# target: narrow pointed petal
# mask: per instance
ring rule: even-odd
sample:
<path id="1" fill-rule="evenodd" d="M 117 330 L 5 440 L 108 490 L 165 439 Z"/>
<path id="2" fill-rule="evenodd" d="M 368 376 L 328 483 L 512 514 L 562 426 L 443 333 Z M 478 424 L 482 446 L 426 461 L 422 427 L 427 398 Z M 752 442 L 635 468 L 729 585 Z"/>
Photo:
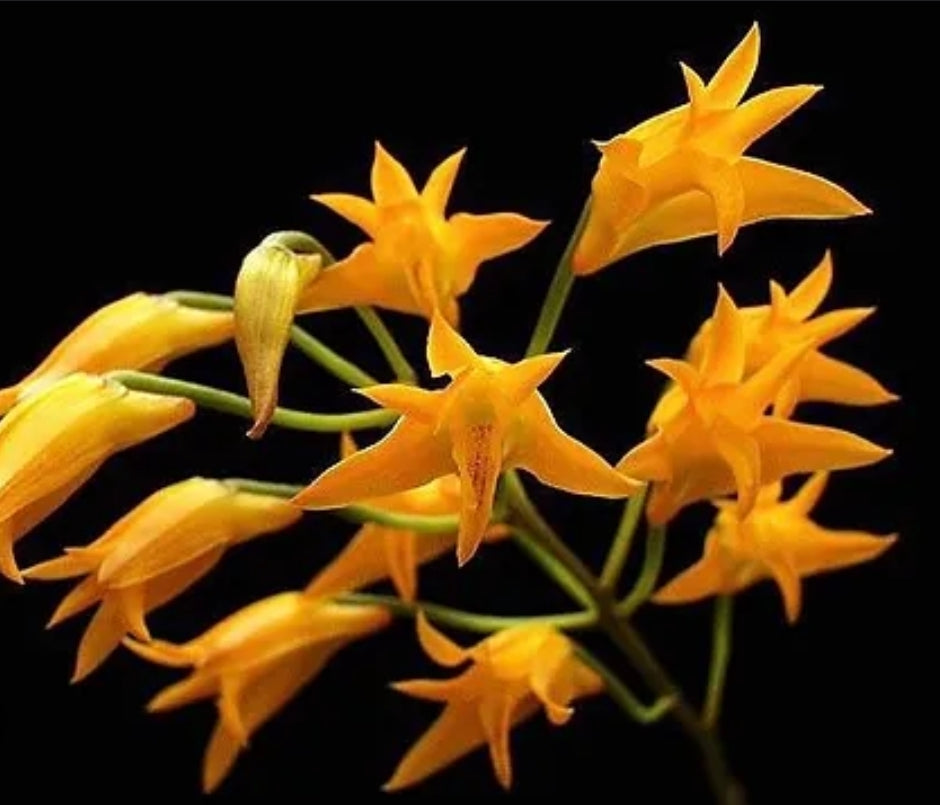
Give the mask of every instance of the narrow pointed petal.
<path id="1" fill-rule="evenodd" d="M 465 661 L 469 656 L 468 651 L 456 644 L 432 625 L 423 612 L 420 610 L 416 618 L 417 635 L 421 646 L 425 653 L 436 663 L 445 667 L 456 667 Z"/>
<path id="2" fill-rule="evenodd" d="M 512 786 L 512 769 L 509 739 L 513 708 L 517 701 L 505 694 L 485 698 L 481 703 L 480 717 L 486 737 L 492 764 L 497 779 L 502 787 L 507 790 Z"/>
<path id="3" fill-rule="evenodd" d="M 24 578 L 47 581 L 58 580 L 76 577 L 88 573 L 98 565 L 99 561 L 95 556 L 85 553 L 73 552 L 38 564 L 22 571 Z"/>
<path id="4" fill-rule="evenodd" d="M 165 712 L 204 699 L 214 696 L 218 691 L 219 682 L 217 677 L 199 672 L 195 672 L 188 677 L 165 688 L 152 699 L 147 706 L 147 711 L 151 713 Z"/>
<path id="5" fill-rule="evenodd" d="M 12 581 L 19 584 L 24 584 L 24 579 L 19 569 L 14 556 L 12 536 L 8 533 L 0 534 L 0 574 Z"/>
<path id="6" fill-rule="evenodd" d="M 75 683 L 83 679 L 103 663 L 120 644 L 126 632 L 126 626 L 117 600 L 105 597 L 89 624 L 80 642 L 75 668 L 71 681 Z"/>
<path id="7" fill-rule="evenodd" d="M 656 604 L 680 604 L 694 602 L 714 595 L 729 593 L 735 590 L 731 575 L 717 552 L 706 551 L 704 556 L 697 562 L 679 574 L 654 593 L 651 599 Z"/>
<path id="8" fill-rule="evenodd" d="M 384 543 L 389 537 L 389 530 L 373 523 L 363 526 L 346 545 L 342 551 L 313 578 L 305 590 L 305 594 L 314 597 L 325 597 L 362 588 L 386 577 L 389 573 L 388 562 L 384 550 Z"/>
<path id="9" fill-rule="evenodd" d="M 341 435 L 340 444 L 340 458 L 343 459 L 347 458 L 358 451 L 358 447 L 352 434 L 345 430 Z"/>
<path id="10" fill-rule="evenodd" d="M 152 639 L 145 620 L 145 594 L 142 584 L 123 589 L 112 594 L 115 599 L 127 631 L 136 639 L 147 642 Z"/>
<path id="11" fill-rule="evenodd" d="M 787 620 L 791 625 L 797 621 L 802 607 L 802 586 L 800 577 L 789 558 L 779 554 L 770 554 L 763 557 L 764 562 L 779 589 L 784 605 Z"/>
<path id="12" fill-rule="evenodd" d="M 811 85 L 796 85 L 772 89 L 753 97 L 737 108 L 730 117 L 728 124 L 729 147 L 737 154 L 743 153 L 757 140 L 778 125 L 811 99 L 823 87 Z"/>
<path id="13" fill-rule="evenodd" d="M 746 380 L 736 391 L 728 413 L 735 421 L 746 426 L 755 422 L 772 403 L 797 370 L 797 368 L 812 348 L 812 342 L 806 341 L 784 348 Z"/>
<path id="14" fill-rule="evenodd" d="M 802 321 L 812 316 L 825 299 L 831 286 L 833 275 L 831 252 L 827 250 L 819 264 L 800 283 L 788 296 L 788 306 L 791 313 L 797 320 Z"/>
<path id="15" fill-rule="evenodd" d="M 467 341 L 440 315 L 435 315 L 431 321 L 427 347 L 427 361 L 432 377 L 439 377 L 445 374 L 454 375 L 467 368 L 475 366 L 480 362 L 480 358 Z"/>
<path id="16" fill-rule="evenodd" d="M 754 23 L 746 35 L 725 60 L 708 84 L 709 103 L 721 108 L 732 108 L 739 103 L 747 91 L 756 70 L 760 48 L 760 36 L 758 24 Z"/>
<path id="17" fill-rule="evenodd" d="M 573 710 L 568 704 L 571 690 L 561 691 L 557 680 L 564 675 L 566 664 L 573 662 L 571 647 L 568 640 L 552 633 L 544 642 L 540 648 L 532 669 L 531 682 L 532 691 L 542 704 L 550 722 L 555 725 L 562 725 L 568 722 L 573 714 Z"/>
<path id="18" fill-rule="evenodd" d="M 357 196 L 341 193 L 312 194 L 311 199 L 325 206 L 362 230 L 370 238 L 374 238 L 378 229 L 378 212 L 376 206 L 368 200 Z"/>
<path id="19" fill-rule="evenodd" d="M 745 367 L 746 347 L 742 317 L 737 307 L 722 285 L 719 285 L 718 298 L 711 321 L 711 325 L 700 370 L 702 376 L 709 385 L 736 383 L 743 378 Z"/>
<path id="20" fill-rule="evenodd" d="M 450 217 L 447 222 L 461 257 L 454 278 L 456 292 L 461 295 L 470 287 L 480 264 L 518 249 L 527 244 L 542 232 L 549 222 L 535 220 L 513 213 L 496 213 L 481 215 L 459 213 Z"/>
<path id="21" fill-rule="evenodd" d="M 608 498 L 626 497 L 639 491 L 641 485 L 627 477 L 632 474 L 620 468 L 615 469 L 594 451 L 559 428 L 549 408 L 541 396 L 536 396 L 526 404 L 525 425 L 507 457 L 506 463 L 525 470 L 547 485 L 570 492 Z"/>
<path id="22" fill-rule="evenodd" d="M 360 388 L 355 391 L 380 406 L 403 414 L 428 424 L 434 423 L 440 405 L 441 393 L 403 384 L 389 383 Z"/>
<path id="23" fill-rule="evenodd" d="M 687 396 L 691 396 L 700 384 L 700 372 L 689 363 L 682 360 L 666 358 L 648 360 L 644 363 L 674 381 Z"/>
<path id="24" fill-rule="evenodd" d="M 528 358 L 500 369 L 498 373 L 498 382 L 503 393 L 513 406 L 518 406 L 528 399 L 542 383 L 546 381 L 571 350 L 555 353 L 549 353 Z"/>
<path id="25" fill-rule="evenodd" d="M 461 487 L 461 500 L 460 523 L 457 541 L 457 562 L 461 567 L 473 557 L 482 539 L 490 520 L 498 477 L 503 467 L 503 436 L 493 423 L 483 422 L 460 427 L 452 434 L 453 448 L 452 456 L 460 477 Z"/>
<path id="26" fill-rule="evenodd" d="M 786 502 L 787 508 L 804 516 L 809 515 L 816 505 L 824 492 L 829 478 L 829 472 L 816 472 L 806 481 L 795 495 Z"/>
<path id="27" fill-rule="evenodd" d="M 773 400 L 773 405 L 772 412 L 774 416 L 784 419 L 789 419 L 792 415 L 801 399 L 802 391 L 801 381 L 799 376 L 791 376 L 784 384 Z"/>
<path id="28" fill-rule="evenodd" d="M 147 581 L 144 587 L 144 608 L 146 612 L 152 611 L 175 599 L 179 595 L 197 582 L 217 565 L 225 552 L 225 546 L 220 545 L 214 549 L 206 552 L 186 564 L 173 569 Z"/>
<path id="29" fill-rule="evenodd" d="M 800 337 L 811 341 L 818 347 L 849 331 L 871 316 L 876 311 L 874 307 L 866 308 L 852 308 L 832 311 L 812 319 L 801 326 L 799 330 Z"/>
<path id="30" fill-rule="evenodd" d="M 429 427 L 406 419 L 399 421 L 385 437 L 375 444 L 353 455 L 328 469 L 292 500 L 294 504 L 308 509 L 330 508 L 391 494 L 420 486 L 436 478 L 453 472 L 454 465 L 445 440 L 434 435 Z"/>
<path id="31" fill-rule="evenodd" d="M 822 401 L 850 405 L 867 406 L 880 405 L 899 399 L 869 374 L 851 365 L 818 352 L 813 352 L 807 355 L 800 368 L 801 396 L 803 400 Z"/>
<path id="32" fill-rule="evenodd" d="M 413 532 L 403 531 L 393 531 L 385 535 L 383 542 L 383 547 L 389 575 L 398 594 L 404 601 L 413 601 L 416 595 L 417 587 L 417 572 L 418 564 L 416 542 L 419 536 Z"/>
<path id="33" fill-rule="evenodd" d="M 471 705 L 454 703 L 448 705 L 444 711 L 409 750 L 383 788 L 387 792 L 400 790 L 420 782 L 486 743 L 486 737 L 476 709 Z"/>
<path id="34" fill-rule="evenodd" d="M 389 685 L 395 691 L 417 698 L 429 701 L 444 703 L 463 697 L 466 692 L 464 676 L 448 679 L 416 679 L 394 682 Z"/>
<path id="35" fill-rule="evenodd" d="M 881 536 L 859 531 L 824 529 L 809 522 L 804 530 L 793 535 L 791 539 L 793 562 L 801 576 L 822 573 L 853 566 L 876 558 L 886 551 L 897 541 L 897 535 Z"/>
<path id="36" fill-rule="evenodd" d="M 443 217 L 452 191 L 453 185 L 466 152 L 465 147 L 447 158 L 435 168 L 421 192 L 422 199 L 428 206 L 434 215 Z"/>
<path id="37" fill-rule="evenodd" d="M 616 465 L 616 469 L 628 477 L 651 482 L 665 482 L 670 480 L 672 476 L 672 467 L 667 451 L 666 444 L 661 432 L 657 432 L 629 451 Z"/>
<path id="38" fill-rule="evenodd" d="M 380 143 L 376 141 L 374 160 L 371 173 L 371 185 L 372 193 L 376 203 L 379 207 L 396 205 L 416 198 L 418 194 L 413 182 L 407 171 Z"/>
<path id="39" fill-rule="evenodd" d="M 737 493 L 738 518 L 743 518 L 753 509 L 756 502 L 761 480 L 761 459 L 759 445 L 747 432 L 740 430 L 719 416 L 715 421 L 712 431 L 716 449 L 730 467 L 734 476 Z"/>
<path id="40" fill-rule="evenodd" d="M 222 676 L 217 704 L 220 721 L 223 727 L 242 747 L 247 746 L 248 740 L 248 730 L 243 720 L 240 708 L 243 680 L 241 676 L 236 674 Z"/>
<path id="41" fill-rule="evenodd" d="M 51 617 L 46 628 L 51 628 L 100 601 L 103 593 L 102 589 L 93 575 L 84 579 L 69 592 L 61 602 Z"/>
<path id="42" fill-rule="evenodd" d="M 875 463 L 889 456 L 892 452 L 854 434 L 838 429 L 765 417 L 752 434 L 761 446 L 762 474 L 762 483 L 769 483 L 789 475 L 824 470 L 848 469 Z"/>
<path id="43" fill-rule="evenodd" d="M 693 118 L 702 114 L 708 110 L 708 93 L 704 82 L 697 72 L 686 64 L 680 61 L 679 65 L 689 100 L 689 106 L 690 112 Z"/>
<path id="44" fill-rule="evenodd" d="M 740 227 L 743 223 L 746 206 L 745 189 L 735 165 L 721 158 L 711 157 L 703 153 L 694 155 L 691 167 L 695 184 L 709 196 L 714 206 L 719 255 L 723 255 L 732 244 Z"/>

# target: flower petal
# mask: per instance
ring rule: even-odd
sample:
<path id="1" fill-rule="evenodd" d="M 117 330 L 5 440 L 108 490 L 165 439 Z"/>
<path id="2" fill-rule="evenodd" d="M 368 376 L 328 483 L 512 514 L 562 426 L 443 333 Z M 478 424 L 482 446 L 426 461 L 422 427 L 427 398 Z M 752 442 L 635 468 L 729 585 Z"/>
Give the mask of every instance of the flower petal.
<path id="1" fill-rule="evenodd" d="M 788 307 L 792 316 L 799 321 L 805 320 L 812 316 L 825 299 L 831 286 L 833 275 L 831 252 L 827 250 L 819 264 L 811 271 L 787 297 Z"/>
<path id="2" fill-rule="evenodd" d="M 454 182 L 467 149 L 463 148 L 447 158 L 435 168 L 421 192 L 422 199 L 434 215 L 443 217 L 452 189 Z"/>
<path id="3" fill-rule="evenodd" d="M 700 370 L 704 380 L 710 385 L 737 383 L 743 378 L 745 367 L 746 347 L 743 322 L 740 312 L 732 299 L 723 286 L 719 284 L 719 291 Z"/>
<path id="4" fill-rule="evenodd" d="M 390 206 L 414 199 L 419 195 L 407 170 L 376 140 L 375 146 L 375 154 L 371 174 L 371 189 L 376 204 L 380 207 Z"/>
<path id="5" fill-rule="evenodd" d="M 801 399 L 808 401 L 822 401 L 848 405 L 869 406 L 883 404 L 897 400 L 897 396 L 883 386 L 872 376 L 858 368 L 818 352 L 812 352 L 805 357 L 800 367 Z"/>
<path id="6" fill-rule="evenodd" d="M 353 195 L 341 193 L 312 194 L 311 199 L 323 205 L 344 218 L 365 232 L 369 237 L 374 239 L 378 230 L 378 212 L 376 206 L 369 200 Z"/>
<path id="7" fill-rule="evenodd" d="M 753 78 L 757 66 L 760 49 L 760 36 L 758 24 L 755 22 L 741 41 L 728 56 L 708 84 L 709 102 L 717 107 L 728 108 L 736 106 L 744 96 Z"/>
<path id="8" fill-rule="evenodd" d="M 432 377 L 439 377 L 445 374 L 453 376 L 465 369 L 480 364 L 480 358 L 470 344 L 439 314 L 435 314 L 431 321 L 427 345 L 427 361 Z"/>

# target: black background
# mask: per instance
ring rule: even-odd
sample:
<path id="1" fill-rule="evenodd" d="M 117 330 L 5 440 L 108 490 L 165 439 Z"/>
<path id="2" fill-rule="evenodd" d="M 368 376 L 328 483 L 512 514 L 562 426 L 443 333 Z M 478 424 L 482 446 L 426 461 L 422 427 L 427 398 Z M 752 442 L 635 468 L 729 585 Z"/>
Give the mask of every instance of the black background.
<path id="1" fill-rule="evenodd" d="M 63 5 L 5 6 L 0 23 L 0 191 L 4 197 L 0 379 L 14 383 L 87 313 L 128 292 L 189 287 L 228 293 L 242 255 L 272 229 L 308 229 L 341 255 L 361 241 L 358 231 L 306 199 L 315 191 L 365 192 L 374 139 L 379 138 L 422 182 L 435 163 L 469 144 L 451 210 L 521 212 L 556 223 L 528 249 L 484 266 L 464 305 L 464 331 L 481 352 L 518 359 L 597 161 L 589 139 L 604 139 L 684 98 L 678 59 L 709 75 L 756 18 L 765 42 L 754 91 L 786 83 L 823 83 L 827 89 L 751 152 L 817 172 L 844 185 L 877 211 L 874 217 L 838 222 L 777 222 L 747 227 L 721 261 L 713 238 L 646 252 L 577 285 L 555 343 L 575 350 L 543 389 L 565 428 L 615 461 L 637 440 L 660 383 L 642 359 L 678 354 L 712 306 L 719 279 L 741 304 L 762 303 L 770 276 L 791 287 L 832 247 L 837 281 L 826 307 L 878 304 L 878 315 L 832 347 L 833 353 L 863 365 L 904 398 L 900 405 L 857 410 L 807 405 L 804 418 L 848 427 L 898 451 L 888 462 L 835 477 L 818 516 L 826 525 L 902 533 L 900 543 L 878 562 L 806 583 L 804 617 L 789 628 L 772 585 L 752 589 L 740 601 L 725 720 L 731 759 L 756 803 L 916 799 L 927 744 L 916 736 L 933 705 L 917 647 L 926 641 L 925 529 L 913 493 L 919 400 L 913 369 L 935 338 L 923 279 L 934 275 L 929 200 L 936 183 L 926 114 L 932 111 L 927 15 L 917 5 L 572 4 Z M 0 584 L 0 742 L 6 803 L 34 798 L 154 796 L 196 802 L 201 755 L 215 711 L 205 704 L 155 718 L 142 712 L 146 699 L 177 675 L 120 652 L 80 686 L 67 685 L 84 617 L 45 633 L 43 624 L 68 586 Z M 436 672 L 416 649 L 409 624 L 402 623 L 376 639 L 354 646 L 261 732 L 215 799 L 288 801 L 373 795 L 436 710 L 386 689 L 386 681 Z M 272 430 L 259 445 L 243 438 L 245 423 L 207 413 L 169 435 L 113 459 L 67 506 L 18 545 L 22 567 L 93 538 L 150 491 L 191 474 L 246 475 L 305 482 L 334 459 L 336 438 Z M 600 698 L 583 702 L 569 727 L 552 729 L 539 717 L 513 733 L 517 798 L 579 794 L 636 802 L 709 802 L 693 747 L 671 723 L 640 730 Z M 151 619 L 156 634 L 184 640 L 252 599 L 302 585 L 344 542 L 352 528 L 312 514 L 290 531 L 232 551 L 213 575 Z M 507 614 L 569 606 L 510 545 L 485 550 L 460 573 L 448 559 L 421 575 L 425 597 Z M 644 610 L 637 622 L 695 697 L 701 694 L 708 648 L 709 606 Z M 531 484 L 535 497 L 585 558 L 598 565 L 619 511 L 614 504 L 559 496 Z M 283 401 L 320 410 L 347 410 L 362 403 L 324 373 L 292 354 L 285 369 Z M 396 800 L 500 795 L 483 752 L 478 753 Z M 310 330 L 384 378 L 387 370 L 351 312 L 309 317 Z M 242 387 L 233 347 L 178 361 L 169 374 Z M 674 529 L 666 562 L 670 574 L 697 557 L 708 511 L 695 508 Z M 420 363 L 424 323 L 389 314 L 411 356 Z"/>

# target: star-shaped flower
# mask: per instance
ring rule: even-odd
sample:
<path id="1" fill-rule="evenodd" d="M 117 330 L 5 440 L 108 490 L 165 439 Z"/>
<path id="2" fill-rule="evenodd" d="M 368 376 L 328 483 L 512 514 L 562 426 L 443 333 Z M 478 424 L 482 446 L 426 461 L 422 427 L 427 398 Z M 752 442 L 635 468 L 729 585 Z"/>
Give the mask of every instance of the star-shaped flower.
<path id="1" fill-rule="evenodd" d="M 671 417 L 662 423 L 648 439 L 629 452 L 617 466 L 626 475 L 653 483 L 647 512 L 651 522 L 666 523 L 685 505 L 737 491 L 741 518 L 753 508 L 760 487 L 792 474 L 854 467 L 875 463 L 891 452 L 844 430 L 789 421 L 764 414 L 814 344 L 812 340 L 787 347 L 746 380 L 744 326 L 740 312 L 724 289 L 720 288 L 709 341 L 700 368 L 680 360 L 660 359 L 648 363 L 675 381 L 681 389 L 682 403 Z"/>
<path id="2" fill-rule="evenodd" d="M 770 281 L 770 305 L 740 308 L 745 342 L 745 379 L 765 365 L 783 349 L 796 343 L 813 341 L 817 347 L 808 351 L 774 401 L 774 414 L 789 418 L 798 402 L 813 401 L 865 406 L 882 404 L 896 400 L 897 396 L 886 390 L 877 380 L 858 368 L 823 354 L 818 348 L 858 325 L 875 311 L 873 307 L 838 310 L 812 317 L 829 291 L 832 280 L 832 261 L 828 251 L 817 267 L 789 294 L 778 283 Z M 650 419 L 651 428 L 663 423 L 682 405 L 683 394 L 679 386 L 671 386 L 659 401 Z M 702 326 L 690 345 L 687 358 L 694 367 L 701 368 L 713 327 L 710 318 Z"/>
<path id="3" fill-rule="evenodd" d="M 229 547 L 258 536 L 280 530 L 298 520 L 303 512 L 282 498 L 245 492 L 223 481 L 196 477 L 172 485 L 152 494 L 89 546 L 66 549 L 66 554 L 23 571 L 27 579 L 57 580 L 82 576 L 86 577 L 64 598 L 48 625 L 53 626 L 95 604 L 100 604 L 80 643 L 73 680 L 78 681 L 99 667 L 129 632 L 141 640 L 151 640 L 145 615 L 172 600 L 209 572 Z"/>
<path id="4" fill-rule="evenodd" d="M 569 640 L 555 629 L 541 625 L 525 625 L 498 632 L 468 650 L 456 645 L 419 615 L 418 634 L 422 647 L 431 659 L 444 667 L 455 667 L 469 661 L 473 664 L 458 677 L 447 680 L 414 680 L 396 683 L 395 689 L 416 697 L 446 704 L 443 713 L 408 752 L 385 787 L 387 791 L 398 790 L 417 783 L 483 745 L 487 745 L 497 779 L 504 788 L 510 788 L 512 775 L 509 740 L 511 728 L 543 709 L 551 724 L 565 724 L 572 715 L 571 700 L 603 691 L 603 682 L 597 674 L 578 659 Z"/>
<path id="5" fill-rule="evenodd" d="M 881 537 L 863 532 L 826 529 L 813 522 L 808 516 L 823 492 L 828 477 L 826 473 L 816 473 L 790 500 L 780 501 L 781 485 L 777 483 L 761 489 L 755 508 L 743 519 L 731 502 L 718 502 L 719 511 L 706 539 L 704 555 L 699 561 L 669 582 L 652 597 L 655 602 L 663 604 L 686 603 L 715 595 L 735 593 L 765 579 L 772 579 L 778 584 L 789 623 L 796 622 L 801 609 L 801 578 L 842 568 L 877 558 L 895 542 L 896 536 Z"/>
<path id="6" fill-rule="evenodd" d="M 345 259 L 323 271 L 305 290 L 298 305 L 299 313 L 357 305 L 369 305 L 430 318 L 437 309 L 454 325 L 459 318 L 458 298 L 469 290 L 481 263 L 520 248 L 540 233 L 547 224 L 510 213 L 477 215 L 462 213 L 446 216 L 445 211 L 465 149 L 457 152 L 437 166 L 419 194 L 407 170 L 377 142 L 371 176 L 373 201 L 351 195 L 337 193 L 319 194 L 312 197 L 362 229 L 372 241 L 358 247 Z"/>
<path id="7" fill-rule="evenodd" d="M 570 492 L 612 498 L 625 497 L 642 487 L 619 473 L 591 449 L 561 431 L 537 388 L 554 371 L 566 353 L 541 355 L 512 364 L 479 355 L 439 314 L 434 317 L 430 329 L 426 356 L 433 376 L 450 375 L 451 383 L 444 389 L 431 391 L 400 384 L 377 385 L 359 391 L 381 406 L 401 412 L 402 417 L 387 437 L 325 471 L 293 500 L 301 506 L 313 509 L 336 507 L 416 488 L 436 478 L 456 473 L 460 477 L 461 503 L 457 553 L 461 565 L 473 556 L 489 523 L 498 475 L 513 466 L 525 469 L 545 483 Z"/>
<path id="8" fill-rule="evenodd" d="M 680 64 L 690 102 L 651 118 L 609 141 L 597 144 L 602 156 L 592 184 L 590 215 L 572 260 L 575 274 L 590 274 L 645 248 L 717 233 L 719 254 L 729 248 L 740 226 L 774 218 L 836 218 L 864 214 L 871 211 L 840 187 L 815 175 L 743 155 L 753 143 L 808 101 L 821 87 L 808 85 L 787 86 L 766 91 L 742 103 L 757 66 L 760 43 L 759 31 L 755 24 L 707 84 L 690 67 Z"/>
<path id="9" fill-rule="evenodd" d="M 203 789 L 208 793 L 218 787 L 233 766 L 238 755 L 248 744 L 249 737 L 275 714 L 324 668 L 336 653 L 353 640 L 360 639 L 388 625 L 391 615 L 382 607 L 335 603 L 291 591 L 268 597 L 243 608 L 193 640 L 181 645 L 160 641 L 142 644 L 127 637 L 125 644 L 143 658 L 165 666 L 194 668 L 187 678 L 163 690 L 147 705 L 150 712 L 162 712 L 207 698 L 217 697 L 219 718 L 206 751 L 203 767 Z"/>
<path id="10" fill-rule="evenodd" d="M 307 594 L 322 596 L 359 589 L 389 577 L 401 598 L 413 602 L 417 591 L 417 572 L 419 567 L 454 548 L 457 540 L 457 533 L 423 533 L 373 522 L 363 525 L 341 552 L 319 572 L 307 589 Z M 397 514 L 427 516 L 457 515 L 461 507 L 460 481 L 458 475 L 452 474 L 435 479 L 420 487 L 362 502 L 371 508 Z M 484 534 L 484 541 L 494 541 L 508 536 L 509 528 L 501 524 L 490 524 Z M 356 453 L 355 444 L 349 434 L 343 434 L 342 459 Z"/>

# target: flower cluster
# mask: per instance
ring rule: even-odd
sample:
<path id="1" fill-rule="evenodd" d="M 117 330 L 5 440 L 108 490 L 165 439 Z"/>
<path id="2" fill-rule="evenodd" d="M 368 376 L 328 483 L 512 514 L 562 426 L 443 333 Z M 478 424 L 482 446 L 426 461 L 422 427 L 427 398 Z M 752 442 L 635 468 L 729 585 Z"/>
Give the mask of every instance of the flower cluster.
<path id="1" fill-rule="evenodd" d="M 789 622 L 799 617 L 802 578 L 875 558 L 896 538 L 822 527 L 809 518 L 831 472 L 882 461 L 891 451 L 849 432 L 796 419 L 805 400 L 868 407 L 897 399 L 872 376 L 823 352 L 832 341 L 870 317 L 873 307 L 818 312 L 834 279 L 830 254 L 790 292 L 772 280 L 767 303 L 743 308 L 720 286 L 713 313 L 694 336 L 685 355 L 647 361 L 669 381 L 648 420 L 646 438 L 614 463 L 564 431 L 539 389 L 567 354 L 545 352 L 571 280 L 606 268 L 643 249 L 715 233 L 723 254 L 741 226 L 773 218 L 840 218 L 869 212 L 846 191 L 818 176 L 744 155 L 753 143 L 812 98 L 819 87 L 800 85 L 773 89 L 744 100 L 758 62 L 760 40 L 756 24 L 708 82 L 681 64 L 688 101 L 597 145 L 600 155 L 584 214 L 569 243 L 526 356 L 515 362 L 479 354 L 459 331 L 459 299 L 470 291 L 481 264 L 526 246 L 547 224 L 515 213 L 446 213 L 464 150 L 444 159 L 419 190 L 406 169 L 377 142 L 371 174 L 372 200 L 342 193 L 320 193 L 312 198 L 358 226 L 368 239 L 340 261 L 304 232 L 273 233 L 246 256 L 229 298 L 196 292 L 129 296 L 105 306 L 76 327 L 30 375 L 0 393 L 0 574 L 13 581 L 78 579 L 53 615 L 50 626 L 96 606 L 78 649 L 73 682 L 90 674 L 122 643 L 147 661 L 192 671 L 154 697 L 148 709 L 159 712 L 211 697 L 220 714 L 205 756 L 202 786 L 209 792 L 221 783 L 251 736 L 346 645 L 382 630 L 394 616 L 414 616 L 419 644 L 436 665 L 464 669 L 450 679 L 396 682 L 395 690 L 445 706 L 391 774 L 387 791 L 412 785 L 485 745 L 499 784 L 511 786 L 510 729 L 541 710 L 552 724 L 565 724 L 578 697 L 605 693 L 636 721 L 648 722 L 678 710 L 681 724 L 709 754 L 715 795 L 731 803 L 738 783 L 721 767 L 713 699 L 700 716 L 649 653 L 629 617 L 642 603 L 679 604 L 718 596 L 725 613 L 729 597 L 766 578 L 778 585 Z M 20 571 L 13 546 L 82 487 L 109 456 L 159 435 L 191 418 L 198 406 L 248 417 L 257 440 L 270 425 L 341 434 L 340 459 L 304 487 L 242 479 L 187 478 L 153 493 L 92 542 Z M 329 510 L 361 524 L 346 546 L 301 589 L 251 603 L 185 644 L 153 638 L 146 617 L 207 575 L 233 546 L 294 526 L 307 510 Z M 494 542 L 517 541 L 580 606 L 579 611 L 528 618 L 477 614 L 417 600 L 419 567 L 452 552 L 461 566 Z M 555 490 L 600 498 L 629 499 L 602 574 L 595 576 L 536 510 L 519 478 L 520 469 Z M 377 411 L 325 414 L 278 408 L 279 366 L 291 343 L 377 406 Z M 398 382 L 380 383 L 298 327 L 299 315 L 355 307 L 387 358 Z M 704 501 L 718 509 L 700 560 L 664 585 L 657 584 L 665 531 L 685 508 Z M 235 340 L 249 397 L 160 375 L 173 358 Z M 426 362 L 435 385 L 424 389 L 374 308 L 421 317 L 428 325 Z M 605 632 L 660 698 L 644 705 L 612 670 L 576 641 L 575 631 L 594 628 Z M 652 548 L 632 593 L 618 602 L 616 593 L 633 533 L 644 520 Z M 389 425 L 387 434 L 360 450 L 348 431 Z M 441 625 L 485 634 L 466 649 L 439 630 Z M 792 475 L 809 475 L 794 495 L 784 499 L 781 482 Z M 397 596 L 359 592 L 389 580 Z M 720 690 L 721 659 L 711 669 Z"/>

